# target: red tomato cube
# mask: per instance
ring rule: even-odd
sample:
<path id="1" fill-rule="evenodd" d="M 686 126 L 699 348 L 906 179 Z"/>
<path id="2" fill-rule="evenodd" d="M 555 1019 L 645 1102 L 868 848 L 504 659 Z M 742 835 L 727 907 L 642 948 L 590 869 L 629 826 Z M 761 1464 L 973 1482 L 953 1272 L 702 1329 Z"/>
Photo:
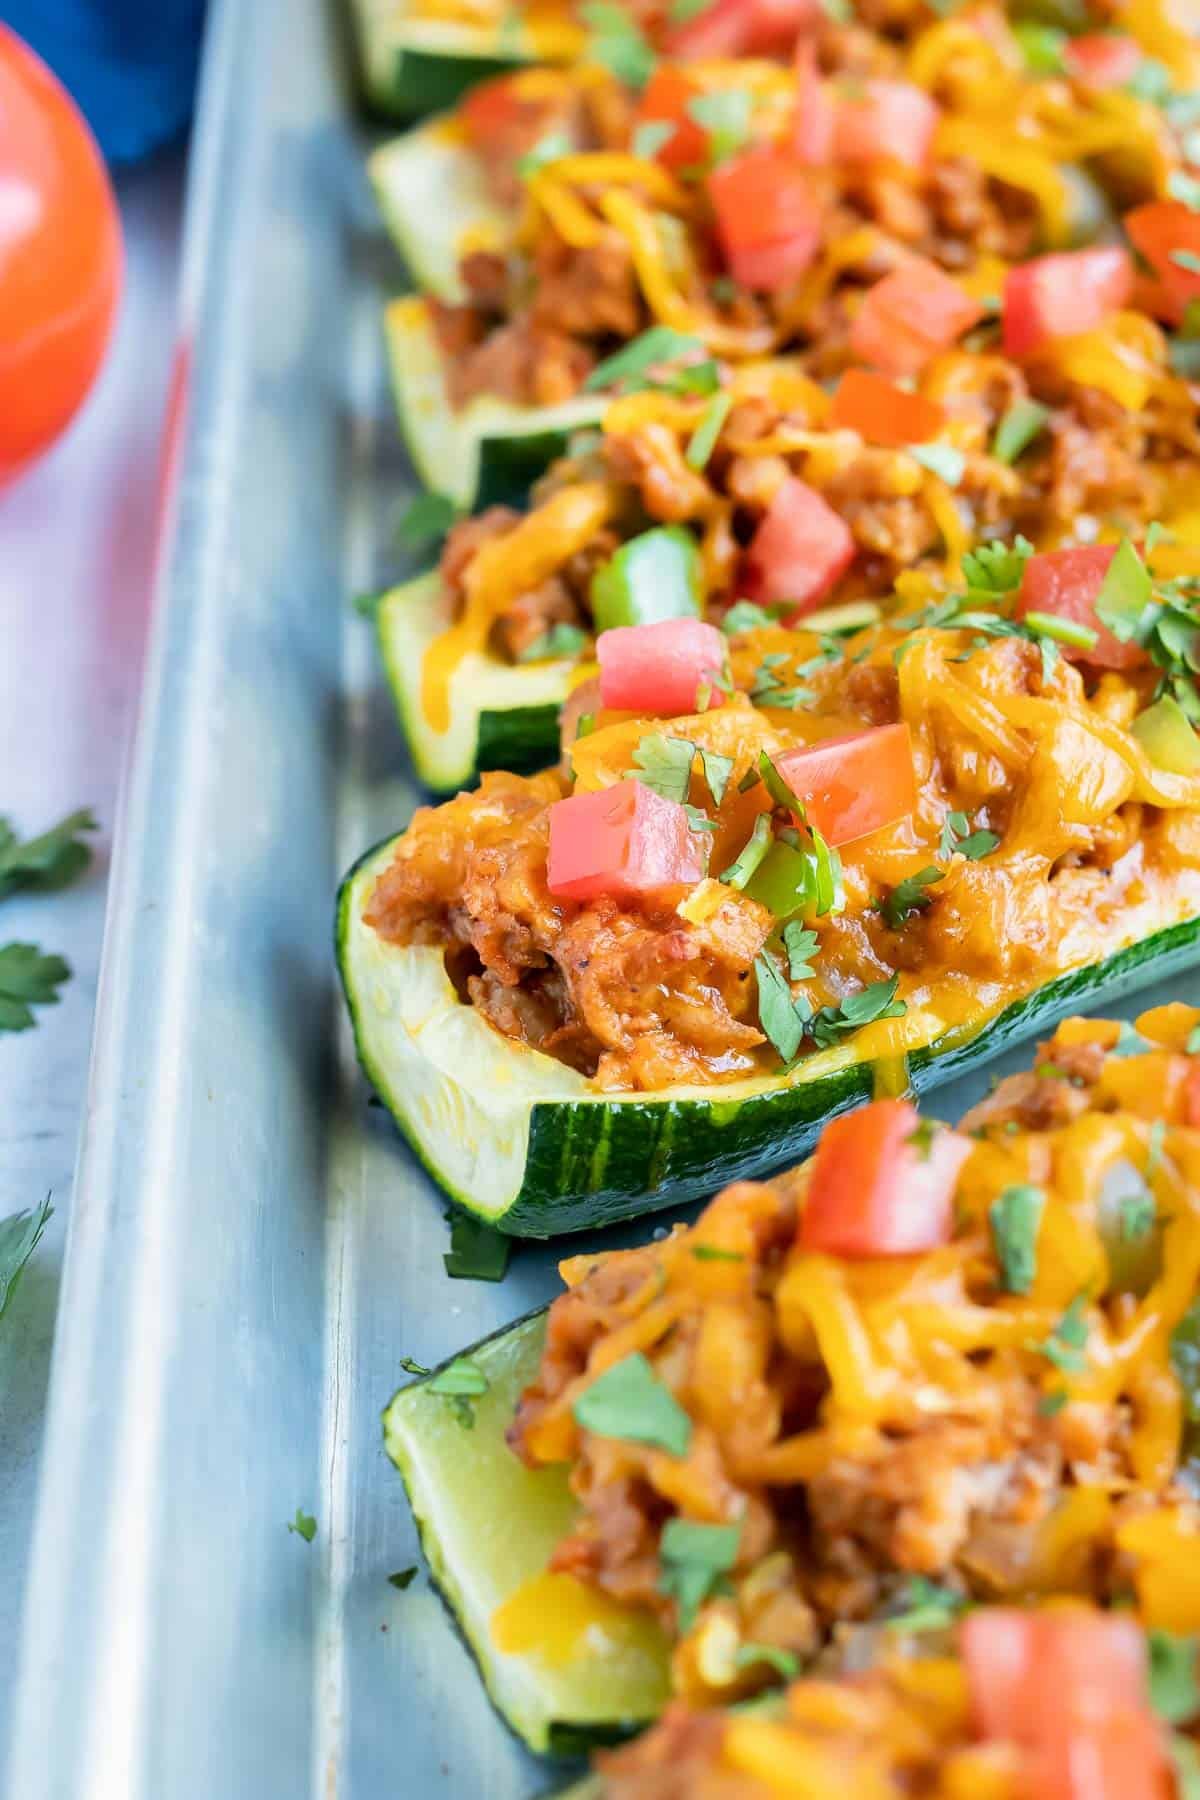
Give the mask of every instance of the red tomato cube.
<path id="1" fill-rule="evenodd" d="M 747 151 L 720 164 L 708 176 L 708 187 L 715 213 L 718 237 L 732 276 L 744 287 L 773 292 L 797 279 L 809 267 L 820 245 L 824 215 L 807 164 L 794 152 L 764 147 Z"/>
<path id="2" fill-rule="evenodd" d="M 835 117 L 834 103 L 826 83 L 822 80 L 814 46 L 810 40 L 804 39 L 797 46 L 795 62 L 797 88 L 796 105 L 796 121 L 792 143 L 795 153 L 806 166 L 822 167 L 833 161 Z"/>
<path id="3" fill-rule="evenodd" d="M 908 725 L 897 722 L 787 750 L 773 759 L 780 776 L 796 796 L 807 821 L 818 829 L 831 845 L 842 845 L 872 833 L 911 814 L 916 804 L 916 783 Z"/>
<path id="4" fill-rule="evenodd" d="M 856 356 L 893 376 L 916 375 L 940 350 L 945 349 L 983 317 L 985 308 L 934 263 L 915 256 L 869 288 L 851 327 L 850 346 Z"/>
<path id="5" fill-rule="evenodd" d="M 1018 619 L 1030 612 L 1048 613 L 1098 632 L 1094 648 L 1059 647 L 1067 659 L 1101 668 L 1118 670 L 1134 668 L 1145 662 L 1145 652 L 1137 644 L 1120 642 L 1097 618 L 1094 604 L 1116 550 L 1114 545 L 1075 546 L 1034 555 L 1027 561 L 1015 608 Z"/>
<path id="6" fill-rule="evenodd" d="M 914 169 L 922 169 L 928 160 L 939 117 L 939 108 L 923 89 L 905 81 L 870 79 L 837 96 L 833 145 L 838 161 L 853 165 L 892 160 Z"/>
<path id="7" fill-rule="evenodd" d="M 1063 49 L 1063 63 L 1068 73 L 1082 84 L 1095 89 L 1106 89 L 1125 86 L 1135 75 L 1142 61 L 1142 49 L 1132 37 L 1114 33 L 1088 33 L 1069 40 Z"/>
<path id="8" fill-rule="evenodd" d="M 742 583 L 748 597 L 766 604 L 785 603 L 794 608 L 786 622 L 791 624 L 821 603 L 853 562 L 858 547 L 848 526 L 816 490 L 797 478 L 789 478 L 779 487 L 745 552 Z"/>
<path id="9" fill-rule="evenodd" d="M 938 403 L 899 387 L 883 377 L 865 370 L 851 369 L 843 375 L 833 397 L 829 423 L 834 429 L 849 429 L 858 432 L 866 442 L 884 447 L 900 447 L 924 443 L 937 436 L 946 420 L 945 409 Z"/>
<path id="10" fill-rule="evenodd" d="M 705 854 L 681 804 L 661 796 L 635 779 L 626 779 L 606 789 L 572 795 L 550 807 L 547 887 L 557 897 L 584 901 L 602 896 L 623 899 L 651 896 L 674 887 L 694 884 L 705 876 Z"/>
<path id="11" fill-rule="evenodd" d="M 1006 1607 L 979 1608 L 966 1615 L 959 1632 L 975 1730 L 982 1738 L 1019 1746 L 1027 1753 L 1021 1790 L 1033 1800 L 1166 1800 L 1170 1792 L 1162 1733 L 1148 1703 L 1146 1660 L 1143 1637 L 1134 1620 L 1065 1605 L 1030 1612 Z"/>
<path id="12" fill-rule="evenodd" d="M 823 16 L 819 0 L 713 0 L 697 16 L 669 32 L 666 44 L 667 55 L 690 59 L 734 58 L 745 55 L 775 55 L 788 51 L 801 34 L 811 30 Z"/>
<path id="13" fill-rule="evenodd" d="M 1024 358 L 1053 340 L 1094 329 L 1128 302 L 1133 290 L 1133 265 L 1127 251 L 1116 246 L 1050 254 L 1011 268 L 1005 278 L 1002 301 L 1002 338 L 1005 354 Z"/>
<path id="14" fill-rule="evenodd" d="M 916 1254 L 949 1242 L 953 1229 L 953 1197 L 960 1169 L 973 1148 L 969 1140 L 948 1128 L 936 1128 L 927 1141 L 919 1131 L 920 1116 L 910 1101 L 878 1100 L 831 1122 L 822 1133 L 812 1162 L 810 1183 L 799 1223 L 799 1245 L 805 1250 L 852 1258 Z"/>
<path id="15" fill-rule="evenodd" d="M 695 618 L 675 618 L 643 625 L 617 627 L 601 633 L 597 640 L 601 702 L 603 707 L 664 716 L 675 716 L 707 710 L 722 703 L 724 697 L 717 683 L 723 680 L 726 663 L 726 642 L 718 628 Z"/>
<path id="16" fill-rule="evenodd" d="M 1200 296 L 1200 270 L 1183 267 L 1172 258 L 1176 252 L 1188 259 L 1200 259 L 1200 216 L 1181 201 L 1168 200 L 1152 202 L 1134 209 L 1125 216 L 1124 225 L 1130 239 L 1155 271 L 1168 302 L 1165 314 L 1172 322 L 1179 322 L 1188 301 Z"/>
<path id="17" fill-rule="evenodd" d="M 690 102 L 705 91 L 698 82 L 681 69 L 659 62 L 641 98 L 636 115 L 638 125 L 655 122 L 670 124 L 673 128 L 672 134 L 655 153 L 656 161 L 673 170 L 701 165 L 707 156 L 709 138 L 707 132 L 689 113 Z"/>

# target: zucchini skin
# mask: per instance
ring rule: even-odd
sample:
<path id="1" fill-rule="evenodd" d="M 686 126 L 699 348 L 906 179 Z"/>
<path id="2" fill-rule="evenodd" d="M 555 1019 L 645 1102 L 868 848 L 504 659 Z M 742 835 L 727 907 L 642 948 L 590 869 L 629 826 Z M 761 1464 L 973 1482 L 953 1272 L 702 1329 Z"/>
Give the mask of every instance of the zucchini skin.
<path id="1" fill-rule="evenodd" d="M 363 90 L 369 110 L 380 117 L 403 123 L 411 123 L 429 114 L 451 109 L 474 84 L 525 65 L 525 57 L 470 55 L 454 56 L 444 52 L 435 53 L 398 46 L 392 55 L 390 75 L 387 81 L 364 79 Z"/>
<path id="2" fill-rule="evenodd" d="M 780 1085 L 740 1099 L 675 1100 L 667 1096 L 611 1101 L 565 1099 L 533 1102 L 521 1185 L 504 1212 L 486 1213 L 447 1181 L 428 1152 L 418 1145 L 396 1102 L 383 1090 L 379 1095 L 435 1181 L 461 1206 L 513 1236 L 543 1239 L 603 1226 L 695 1200 L 734 1180 L 763 1174 L 799 1160 L 828 1121 L 874 1096 L 875 1065 L 861 1061 L 807 1082 Z M 1111 1003 L 1140 987 L 1200 964 L 1200 918 L 1169 926 L 1097 963 L 1069 972 L 1013 1003 L 983 1025 L 958 1029 L 908 1058 L 912 1090 L 920 1095 L 1071 1014 Z M 356 873 L 383 848 L 376 845 L 346 876 L 338 897 L 337 956 L 363 1071 L 372 1079 L 371 1056 L 348 977 L 344 949 L 352 923 L 352 893 Z"/>

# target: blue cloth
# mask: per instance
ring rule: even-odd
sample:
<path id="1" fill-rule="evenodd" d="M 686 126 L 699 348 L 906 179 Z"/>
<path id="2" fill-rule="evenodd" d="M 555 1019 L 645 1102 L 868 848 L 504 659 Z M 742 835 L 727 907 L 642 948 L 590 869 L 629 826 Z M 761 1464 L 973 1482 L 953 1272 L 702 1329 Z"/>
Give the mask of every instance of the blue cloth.
<path id="1" fill-rule="evenodd" d="M 180 136 L 189 122 L 193 105 L 205 0 L 0 0 L 0 19 L 26 40 L 56 73 L 84 112 L 108 160 L 117 163 L 131 162 Z"/>

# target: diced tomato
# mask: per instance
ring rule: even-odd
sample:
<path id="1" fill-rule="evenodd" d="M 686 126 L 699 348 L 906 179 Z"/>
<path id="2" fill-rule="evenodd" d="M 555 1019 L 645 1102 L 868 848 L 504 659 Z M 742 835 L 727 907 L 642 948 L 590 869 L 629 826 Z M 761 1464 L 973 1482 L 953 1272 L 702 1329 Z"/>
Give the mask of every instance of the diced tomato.
<path id="1" fill-rule="evenodd" d="M 803 807 L 804 816 L 833 845 L 842 845 L 870 834 L 911 814 L 916 804 L 916 786 L 909 729 L 905 722 L 874 727 L 788 750 L 774 758 L 777 771 Z"/>
<path id="2" fill-rule="evenodd" d="M 855 430 L 869 443 L 885 447 L 896 447 L 924 443 L 936 436 L 945 422 L 945 410 L 940 404 L 901 388 L 879 375 L 863 370 L 851 369 L 843 375 L 833 396 L 829 422 L 835 428 Z"/>
<path id="3" fill-rule="evenodd" d="M 1135 75 L 1142 61 L 1143 53 L 1138 43 L 1129 36 L 1113 33 L 1090 33 L 1069 39 L 1063 50 L 1063 62 L 1068 74 L 1090 88 L 1103 89 L 1125 86 Z"/>
<path id="4" fill-rule="evenodd" d="M 1154 201 L 1125 214 L 1124 225 L 1130 239 L 1152 267 L 1171 305 L 1176 323 L 1188 301 L 1200 296 L 1200 269 L 1183 267 L 1173 259 L 1175 254 L 1182 254 L 1186 260 L 1200 259 L 1200 215 L 1178 200 Z"/>
<path id="5" fill-rule="evenodd" d="M 819 0 L 713 0 L 697 15 L 668 34 L 665 47 L 667 55 L 687 59 L 735 58 L 744 55 L 776 55 L 788 51 L 800 35 L 811 30 L 823 15 Z"/>
<path id="6" fill-rule="evenodd" d="M 1127 252 L 1121 247 L 1102 247 L 1044 255 L 1012 268 L 1005 277 L 1002 302 L 1002 332 L 1004 353 L 1014 357 L 1025 357 L 1055 339 L 1093 330 L 1129 301 L 1133 286 L 1133 264 Z"/>
<path id="7" fill-rule="evenodd" d="M 983 1738 L 1021 1747 L 1027 1755 L 1020 1791 L 1032 1800 L 1167 1800 L 1170 1789 L 1162 1735 L 1148 1703 L 1145 1653 L 1140 1629 L 1131 1619 L 1066 1606 L 1028 1612 L 999 1606 L 970 1611 L 959 1631 L 975 1730 Z"/>
<path id="8" fill-rule="evenodd" d="M 1087 545 L 1036 554 L 1027 561 L 1015 608 L 1020 619 L 1030 612 L 1050 613 L 1098 632 L 1094 648 L 1060 647 L 1068 659 L 1101 668 L 1120 670 L 1140 666 L 1146 659 L 1140 646 L 1119 641 L 1097 618 L 1094 605 L 1116 550 L 1114 545 Z"/>
<path id="9" fill-rule="evenodd" d="M 868 289 L 850 333 L 850 347 L 856 356 L 893 376 L 914 375 L 984 316 L 984 307 L 933 262 L 915 256 Z"/>
<path id="10" fill-rule="evenodd" d="M 838 160 L 851 166 L 888 159 L 919 170 L 927 163 L 939 117 L 939 108 L 923 89 L 907 82 L 872 78 L 837 95 L 833 146 Z"/>
<path id="11" fill-rule="evenodd" d="M 906 1100 L 883 1099 L 869 1104 L 826 1125 L 813 1158 L 810 1183 L 799 1226 L 801 1248 L 849 1258 L 915 1254 L 948 1242 L 953 1232 L 953 1198 L 959 1172 L 972 1147 L 970 1140 L 947 1128 L 936 1128 L 926 1139 L 916 1107 Z"/>
<path id="12" fill-rule="evenodd" d="M 572 795 L 550 807 L 547 887 L 557 897 L 584 900 L 600 897 L 629 898 L 650 895 L 675 886 L 693 884 L 704 877 L 704 852 L 681 804 L 665 798 L 631 778 L 604 789 Z"/>
<path id="13" fill-rule="evenodd" d="M 703 164 L 708 152 L 709 134 L 690 114 L 690 102 L 705 90 L 682 69 L 660 62 L 656 66 L 653 74 L 641 97 L 636 116 L 638 124 L 657 122 L 669 124 L 674 128 L 672 134 L 655 153 L 656 160 L 674 170 Z"/>
<path id="14" fill-rule="evenodd" d="M 460 113 L 468 134 L 475 146 L 485 146 L 505 136 L 523 117 L 529 108 L 518 96 L 517 79 L 512 73 L 499 75 L 481 82 L 471 88 L 462 102 Z"/>
<path id="15" fill-rule="evenodd" d="M 793 609 L 786 622 L 790 624 L 815 607 L 834 588 L 855 558 L 857 546 L 848 526 L 816 490 L 797 478 L 788 478 L 778 489 L 745 552 L 742 584 L 747 596 L 765 604 L 789 604 Z"/>
<path id="16" fill-rule="evenodd" d="M 806 166 L 822 167 L 833 161 L 835 112 L 833 98 L 821 76 L 812 40 L 803 39 L 797 46 L 795 62 L 797 90 L 795 127 L 792 148 Z"/>
<path id="17" fill-rule="evenodd" d="M 723 678 L 726 660 L 725 639 L 716 627 L 695 618 L 673 618 L 642 625 L 619 627 L 602 632 L 595 642 L 600 669 L 600 694 L 603 707 L 666 716 L 688 714 L 720 705 L 724 697 L 718 684 Z"/>
<path id="18" fill-rule="evenodd" d="M 769 147 L 751 149 L 718 165 L 708 176 L 708 187 L 716 217 L 718 236 L 732 275 L 744 287 L 773 292 L 802 275 L 811 263 L 820 245 L 823 215 L 808 166 L 795 153 Z"/>

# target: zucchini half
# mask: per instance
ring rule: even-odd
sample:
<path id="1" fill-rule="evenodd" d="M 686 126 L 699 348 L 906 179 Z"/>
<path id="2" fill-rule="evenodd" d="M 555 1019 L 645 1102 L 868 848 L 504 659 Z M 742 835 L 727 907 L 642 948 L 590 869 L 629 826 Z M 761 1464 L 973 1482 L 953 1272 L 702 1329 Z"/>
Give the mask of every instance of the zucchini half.
<path id="1" fill-rule="evenodd" d="M 653 1094 L 606 1093 L 563 1063 L 504 1038 L 454 992 L 439 947 L 390 945 L 362 921 L 369 893 L 394 852 L 394 838 L 368 852 L 346 876 L 339 895 L 336 934 L 340 970 L 363 1070 L 432 1176 L 464 1209 L 515 1236 L 543 1238 L 595 1227 L 711 1194 L 729 1181 L 797 1162 L 827 1120 L 873 1097 L 877 1072 L 887 1080 L 894 1054 L 875 1065 L 854 1040 L 807 1057 L 788 1076 L 756 1077 L 716 1087 L 693 1085 Z M 1102 959 L 1071 970 L 976 1022 L 951 1026 L 930 1010 L 906 1014 L 908 1073 L 914 1092 L 931 1088 L 1060 1020 L 1200 963 L 1200 918 L 1190 916 L 1118 945 Z"/>
<path id="2" fill-rule="evenodd" d="M 449 19 L 419 19 L 405 0 L 353 0 L 365 97 L 373 110 L 404 121 L 452 106 L 470 86 L 487 77 L 527 63 L 570 61 L 580 48 L 580 32 L 567 21 L 532 24 L 517 7 L 494 26 Z"/>
<path id="3" fill-rule="evenodd" d="M 499 1650 L 490 1630 L 495 1610 L 541 1573 L 576 1510 L 564 1468 L 529 1470 L 506 1448 L 505 1433 L 521 1391 L 535 1375 L 545 1332 L 543 1310 L 493 1335 L 468 1353 L 488 1378 L 488 1391 L 473 1402 L 474 1422 L 469 1428 L 451 1396 L 429 1391 L 437 1370 L 398 1391 L 383 1415 L 386 1449 L 404 1481 L 432 1576 L 478 1663 L 489 1696 L 509 1725 L 536 1752 L 567 1755 L 630 1733 L 658 1714 L 667 1698 L 667 1645 L 655 1621 L 597 1596 L 593 1609 L 583 1589 L 577 1631 L 563 1635 L 559 1617 L 555 1652 Z"/>
<path id="4" fill-rule="evenodd" d="M 433 730 L 422 706 L 422 669 L 427 648 L 446 627 L 438 605 L 441 580 L 432 572 L 382 596 L 376 612 L 376 625 L 386 674 L 418 777 L 437 793 L 450 793 L 470 784 L 481 769 L 543 767 L 557 757 L 559 713 L 579 666 L 575 658 L 515 665 L 478 651 L 464 657 L 450 678 L 450 723 L 445 733 Z"/>
<path id="5" fill-rule="evenodd" d="M 528 407 L 483 394 L 456 411 L 449 403 L 444 360 L 427 300 L 415 295 L 393 301 L 386 313 L 387 346 L 393 389 L 405 439 L 422 481 L 469 511 L 481 504 L 524 499 L 531 483 L 564 448 L 571 431 L 600 422 L 608 402 L 603 395 L 586 395 L 551 407 Z M 504 248 L 512 222 L 490 195 L 477 158 L 468 149 L 456 120 L 439 117 L 382 147 L 369 160 L 370 175 L 386 225 L 422 295 L 456 305 L 467 298 L 459 276 L 459 259 L 464 248 Z"/>

